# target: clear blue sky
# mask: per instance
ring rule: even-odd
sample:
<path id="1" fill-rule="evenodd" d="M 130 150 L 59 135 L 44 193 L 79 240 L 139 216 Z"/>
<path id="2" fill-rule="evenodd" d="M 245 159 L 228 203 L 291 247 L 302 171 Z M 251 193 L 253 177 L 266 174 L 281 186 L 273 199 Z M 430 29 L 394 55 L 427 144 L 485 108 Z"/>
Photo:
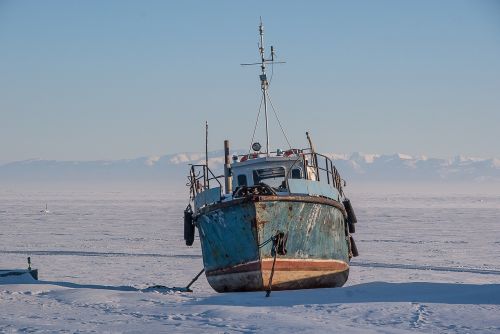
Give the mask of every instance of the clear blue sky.
<path id="1" fill-rule="evenodd" d="M 208 118 L 210 129 L 210 149 L 221 149 L 223 139 L 229 138 L 233 147 L 245 148 L 249 145 L 260 99 L 258 68 L 242 68 L 239 63 L 257 61 L 258 21 L 263 16 L 267 41 L 276 47 L 279 58 L 288 64 L 275 66 L 270 94 L 294 146 L 306 146 L 304 131 L 309 130 L 319 150 L 330 152 L 363 152 L 386 153 L 398 152 L 435 157 L 446 157 L 461 154 L 486 157 L 500 157 L 500 1 L 494 1 L 269 1 L 0 1 L 0 162 L 34 158 L 66 160 L 113 159 L 189 151 L 203 151 L 204 121 Z M 272 118 L 271 146 L 285 146 Z M 265 143 L 261 130 L 259 140 Z"/>

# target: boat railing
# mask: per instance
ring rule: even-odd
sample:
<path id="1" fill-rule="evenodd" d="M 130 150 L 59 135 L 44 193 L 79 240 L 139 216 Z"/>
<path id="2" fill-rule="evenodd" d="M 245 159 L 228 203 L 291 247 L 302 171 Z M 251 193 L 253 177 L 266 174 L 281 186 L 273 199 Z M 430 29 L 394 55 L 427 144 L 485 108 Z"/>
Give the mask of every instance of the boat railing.
<path id="1" fill-rule="evenodd" d="M 330 158 L 320 153 L 314 152 L 309 149 L 301 150 L 302 162 L 304 170 L 304 178 L 311 179 L 311 176 L 307 172 L 310 167 L 315 171 L 312 175 L 312 180 L 320 182 L 325 182 L 330 185 L 337 189 L 340 195 L 343 196 L 343 186 L 344 181 L 341 177 L 340 174 Z"/>
<path id="2" fill-rule="evenodd" d="M 307 167 L 311 167 L 315 169 L 316 173 L 314 175 L 315 181 L 321 182 L 319 181 L 325 182 L 331 185 L 336 189 L 337 189 L 340 195 L 344 197 L 343 185 L 344 181 L 340 176 L 340 174 L 330 158 L 325 155 L 316 152 L 312 152 L 308 150 L 304 150 L 303 155 L 304 153 L 304 169 L 307 170 Z"/>
<path id="3" fill-rule="evenodd" d="M 222 175 L 216 176 L 210 169 L 207 165 L 203 164 L 191 164 L 191 165 L 188 177 L 188 184 L 186 185 L 190 187 L 190 195 L 193 200 L 200 192 L 213 188 L 215 182 L 219 188 L 220 195 L 222 198 L 222 183 L 218 180 L 225 177 Z"/>
<path id="4" fill-rule="evenodd" d="M 304 173 L 303 177 L 306 179 L 311 179 L 315 181 L 327 183 L 336 189 L 341 196 L 343 196 L 343 188 L 345 181 L 341 178 L 340 174 L 330 158 L 322 154 L 313 151 L 309 148 L 305 149 L 295 149 L 297 148 L 283 151 L 269 152 L 274 156 L 296 156 L 297 160 L 294 164 L 298 163 L 303 165 Z M 234 155 L 238 158 L 243 158 L 239 161 L 247 160 L 249 158 L 257 158 L 265 155 L 265 153 L 257 152 L 252 154 Z M 307 171 L 312 168 L 314 172 L 311 177 Z M 288 172 L 286 179 L 291 177 Z"/>

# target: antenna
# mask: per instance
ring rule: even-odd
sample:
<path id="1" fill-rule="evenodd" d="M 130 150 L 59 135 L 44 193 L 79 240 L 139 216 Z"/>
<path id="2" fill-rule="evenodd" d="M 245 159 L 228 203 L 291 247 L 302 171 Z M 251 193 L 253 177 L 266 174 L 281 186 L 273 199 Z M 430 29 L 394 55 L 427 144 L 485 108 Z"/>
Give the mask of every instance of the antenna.
<path id="1" fill-rule="evenodd" d="M 209 183 L 208 182 L 208 143 L 208 121 L 206 121 L 205 128 L 205 166 L 206 170 L 204 174 L 205 178 L 205 184 Z"/>
<path id="2" fill-rule="evenodd" d="M 265 121 L 266 139 L 266 155 L 269 156 L 270 150 L 269 135 L 268 124 L 267 103 L 268 101 L 267 92 L 269 85 L 267 78 L 266 71 L 266 64 L 281 64 L 286 62 L 280 62 L 274 61 L 275 53 L 274 47 L 271 45 L 271 54 L 270 58 L 266 59 L 265 57 L 264 36 L 264 27 L 262 22 L 262 18 L 260 17 L 259 31 L 260 39 L 259 48 L 260 58 L 260 62 L 253 63 L 249 63 L 241 64 L 243 66 L 256 65 L 260 65 L 261 69 L 261 73 L 259 77 L 261 82 L 262 97 L 264 106 Z"/>

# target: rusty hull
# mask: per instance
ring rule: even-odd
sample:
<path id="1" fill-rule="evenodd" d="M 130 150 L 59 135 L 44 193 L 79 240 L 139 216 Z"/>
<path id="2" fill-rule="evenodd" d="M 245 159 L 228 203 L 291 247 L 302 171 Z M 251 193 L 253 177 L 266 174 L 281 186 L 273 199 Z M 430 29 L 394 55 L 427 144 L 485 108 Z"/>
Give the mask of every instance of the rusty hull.
<path id="1" fill-rule="evenodd" d="M 272 242 L 261 245 L 279 231 L 288 233 L 287 255 L 278 255 L 276 260 L 272 286 L 273 290 L 304 289 L 342 286 L 348 278 L 349 266 L 349 248 L 346 238 L 345 212 L 341 203 L 326 198 L 307 196 L 253 196 L 210 205 L 199 211 L 196 221 L 201 242 L 205 271 L 209 283 L 217 292 L 267 290 L 273 261 L 272 251 Z"/>

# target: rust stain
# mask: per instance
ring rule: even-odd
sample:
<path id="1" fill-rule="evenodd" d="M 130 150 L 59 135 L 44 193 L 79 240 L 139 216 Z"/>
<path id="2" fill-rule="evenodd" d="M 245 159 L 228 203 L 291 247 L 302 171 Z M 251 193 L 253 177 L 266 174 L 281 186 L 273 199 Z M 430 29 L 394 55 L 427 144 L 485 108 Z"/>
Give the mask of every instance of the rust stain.
<path id="1" fill-rule="evenodd" d="M 275 270 L 288 271 L 330 271 L 334 272 L 339 271 L 344 271 L 349 269 L 349 265 L 342 261 L 322 261 L 318 262 L 305 260 L 301 261 L 282 259 L 278 259 L 275 264 Z M 262 270 L 271 270 L 273 262 L 271 258 L 263 259 L 261 265 Z"/>
<path id="2" fill-rule="evenodd" d="M 269 202 L 273 201 L 280 202 L 294 202 L 311 203 L 324 204 L 336 207 L 343 213 L 344 217 L 347 217 L 347 214 L 343 205 L 339 202 L 328 198 L 305 196 L 295 195 L 280 196 L 274 195 L 276 196 L 249 196 L 247 197 L 234 199 L 230 201 L 213 204 L 200 209 L 198 214 L 200 215 L 207 214 L 212 211 L 245 203 L 259 202 L 265 204 L 262 202 Z"/>
<path id="3" fill-rule="evenodd" d="M 262 226 L 268 224 L 269 222 L 265 220 L 260 220 L 258 221 L 257 222 L 257 226 Z"/>
<path id="4" fill-rule="evenodd" d="M 203 234 L 204 262 L 207 277 L 211 286 L 217 291 L 244 291 L 265 289 L 268 283 L 273 261 L 270 252 L 270 247 L 258 248 L 259 243 L 270 238 L 277 229 L 289 232 L 289 238 L 287 244 L 288 254 L 284 257 L 278 257 L 275 264 L 275 276 L 273 280 L 273 290 L 287 289 L 327 287 L 342 286 L 347 279 L 349 270 L 347 253 L 346 228 L 342 207 L 333 200 L 320 198 L 306 198 L 299 196 L 284 196 L 273 201 L 274 196 L 259 196 L 215 204 L 207 212 L 208 222 L 200 219 L 201 227 L 212 229 L 211 239 Z M 223 229 L 230 230 L 234 238 L 224 238 Z M 218 205 L 222 212 L 221 216 L 215 214 L 213 207 Z"/>

